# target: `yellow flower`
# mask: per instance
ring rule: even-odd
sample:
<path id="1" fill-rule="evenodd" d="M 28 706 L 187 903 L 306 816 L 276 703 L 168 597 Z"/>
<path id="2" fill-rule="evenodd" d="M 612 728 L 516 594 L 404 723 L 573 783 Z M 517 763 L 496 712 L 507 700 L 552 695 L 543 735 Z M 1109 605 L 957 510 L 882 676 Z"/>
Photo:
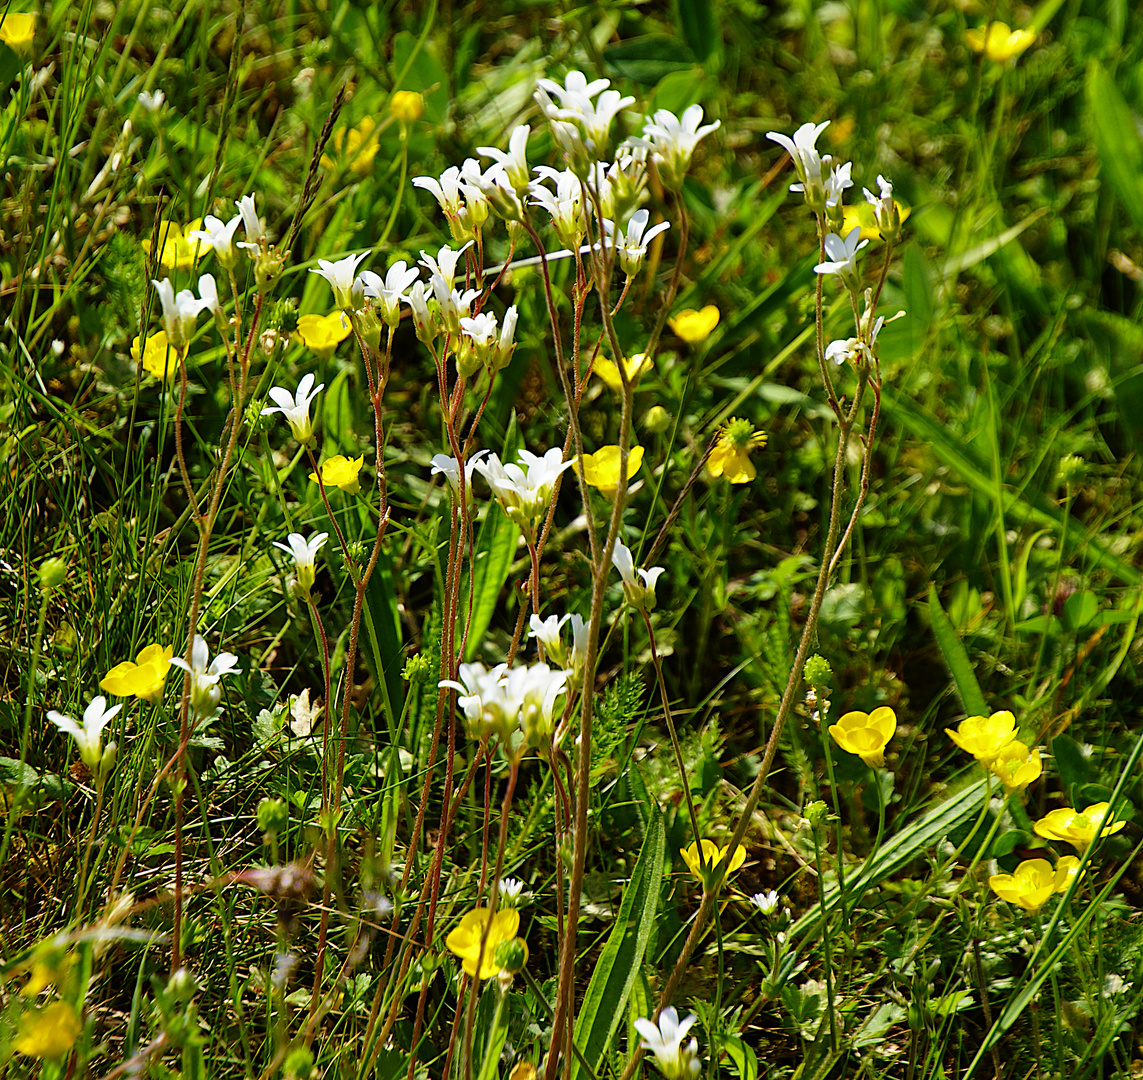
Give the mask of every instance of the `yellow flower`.
<path id="1" fill-rule="evenodd" d="M 181 351 L 168 346 L 168 339 L 165 331 L 161 330 L 148 336 L 143 350 L 141 363 L 145 371 L 157 378 L 164 378 L 177 372 L 181 362 Z M 139 337 L 135 337 L 132 341 L 130 352 L 132 359 L 139 363 L 140 359 Z"/>
<path id="2" fill-rule="evenodd" d="M 1061 859 L 1056 869 L 1045 859 L 1023 860 L 1012 874 L 1002 874 L 992 875 L 989 880 L 990 887 L 1000 898 L 1017 905 L 1030 912 L 1038 911 L 1052 895 L 1065 891 L 1078 870 L 1078 859 L 1071 856 Z"/>
<path id="3" fill-rule="evenodd" d="M 875 207 L 864 199 L 858 203 L 844 205 L 842 208 L 843 222 L 841 233 L 847 236 L 855 228 L 861 228 L 860 240 L 880 240 L 880 234 L 875 218 Z M 898 211 L 901 223 L 905 222 L 911 214 L 911 209 L 894 200 L 894 205 Z"/>
<path id="4" fill-rule="evenodd" d="M 700 342 L 709 336 L 720 321 L 720 310 L 714 305 L 706 305 L 701 310 L 687 309 L 668 319 L 668 324 L 674 333 L 685 342 L 692 344 Z"/>
<path id="5" fill-rule="evenodd" d="M 712 840 L 704 839 L 701 843 L 702 856 L 705 860 L 707 873 L 720 877 L 732 873 L 742 866 L 746 859 L 746 849 L 739 844 L 731 855 L 729 846 L 720 848 Z M 680 849 L 680 853 L 690 870 L 700 881 L 704 881 L 698 843 L 693 843 L 686 848 Z"/>
<path id="6" fill-rule="evenodd" d="M 324 487 L 335 486 L 350 494 L 355 494 L 360 490 L 359 473 L 363 464 L 363 455 L 356 459 L 349 459 L 342 455 L 336 455 L 327 459 L 321 466 L 321 481 Z M 318 480 L 318 475 L 312 471 L 308 477 L 316 483 Z"/>
<path id="7" fill-rule="evenodd" d="M 10 13 L 0 19 L 0 41 L 17 51 L 25 51 L 34 39 L 36 14 L 18 13 Z"/>
<path id="8" fill-rule="evenodd" d="M 1035 42 L 1037 35 L 1035 31 L 1026 29 L 1013 31 L 1007 24 L 999 21 L 993 21 L 984 28 L 977 27 L 966 31 L 965 38 L 968 45 L 976 52 L 983 52 L 989 60 L 1000 63 L 1005 62 L 1019 55 Z"/>
<path id="9" fill-rule="evenodd" d="M 145 647 L 137 656 L 135 662 L 125 661 L 114 667 L 99 684 L 100 688 L 116 696 L 134 696 L 147 701 L 155 701 L 161 697 L 173 650 L 169 645 L 165 647 L 157 643 Z"/>
<path id="10" fill-rule="evenodd" d="M 424 114 L 425 105 L 423 96 L 418 92 L 402 90 L 393 94 L 389 106 L 391 115 L 403 124 L 410 124 L 419 119 Z"/>
<path id="11" fill-rule="evenodd" d="M 603 447 L 593 454 L 583 455 L 584 476 L 587 483 L 597 488 L 610 499 L 614 499 L 618 492 L 620 461 L 620 448 L 616 445 Z M 629 484 L 641 465 L 644 452 L 643 448 L 636 445 L 629 448 L 626 473 Z"/>
<path id="12" fill-rule="evenodd" d="M 987 763 L 989 770 L 1002 781 L 1008 790 L 1015 791 L 1025 788 L 1042 774 L 1043 768 L 1039 749 L 1031 749 L 1019 740 L 1014 740 L 1002 748 L 999 754 Z"/>
<path id="13" fill-rule="evenodd" d="M 1047 839 L 1071 844 L 1078 850 L 1084 850 L 1096 836 L 1108 836 L 1121 830 L 1126 824 L 1125 820 L 1107 821 L 1110 804 L 1105 801 L 1088 806 L 1082 813 L 1070 807 L 1056 809 L 1034 823 L 1034 830 L 1036 834 Z"/>
<path id="14" fill-rule="evenodd" d="M 190 269 L 201 255 L 209 254 L 212 250 L 209 245 L 204 246 L 200 240 L 192 242 L 188 241 L 185 234 L 199 229 L 202 223 L 202 218 L 195 218 L 182 227 L 177 222 L 163 222 L 159 230 L 160 254 L 159 259 L 160 265 L 169 271 Z M 151 249 L 151 242 L 149 238 L 142 241 L 143 250 L 149 254 Z"/>
<path id="15" fill-rule="evenodd" d="M 337 345 L 352 333 L 352 328 L 343 311 L 339 310 L 326 315 L 308 314 L 298 317 L 296 330 L 292 336 L 295 341 L 302 343 L 312 350 L 321 360 L 328 360 L 332 355 Z"/>
<path id="16" fill-rule="evenodd" d="M 998 711 L 987 718 L 980 716 L 969 717 L 960 723 L 956 731 L 945 729 L 950 738 L 962 749 L 971 754 L 985 767 L 989 767 L 992 761 L 996 760 L 1007 745 L 1016 740 L 1016 727 L 1014 715 L 1009 711 Z"/>
<path id="17" fill-rule="evenodd" d="M 725 476 L 732 484 L 745 483 L 755 478 L 756 470 L 750 459 L 752 449 L 765 447 L 767 440 L 766 432 L 756 429 L 747 420 L 732 418 L 723 427 L 716 444 L 707 459 L 707 469 L 712 477 Z"/>
<path id="18" fill-rule="evenodd" d="M 35 1010 L 21 1016 L 19 1031 L 11 1046 L 18 1052 L 33 1057 L 54 1059 L 62 1057 L 71 1050 L 81 1030 L 81 1024 L 74 1008 L 70 1003 L 58 1001 L 41 1010 Z"/>
<path id="19" fill-rule="evenodd" d="M 465 914 L 459 925 L 446 938 L 446 947 L 462 960 L 464 972 L 482 979 L 496 975 L 498 971 L 494 958 L 498 946 L 515 938 L 519 925 L 519 911 L 508 908 L 497 911 L 489 925 L 490 908 L 478 908 Z M 480 950 L 486 924 L 488 929 L 483 955 Z M 479 959 L 480 965 L 479 972 L 476 967 Z"/>
<path id="20" fill-rule="evenodd" d="M 607 386 L 617 393 L 622 393 L 622 384 L 619 369 L 613 361 L 600 355 L 594 362 L 593 371 Z M 644 353 L 640 352 L 623 361 L 629 384 L 636 384 L 641 376 L 653 367 L 653 361 Z"/>
<path id="21" fill-rule="evenodd" d="M 379 148 L 379 136 L 373 133 L 375 125 L 371 117 L 365 117 L 356 127 L 342 128 L 333 133 L 329 143 L 340 161 L 354 173 L 365 174 L 371 170 L 374 158 Z M 338 162 L 323 154 L 320 163 L 324 168 L 332 170 L 338 167 Z"/>
<path id="22" fill-rule="evenodd" d="M 864 763 L 871 767 L 882 767 L 884 763 L 884 749 L 895 733 L 897 720 L 893 709 L 882 706 L 869 713 L 852 711 L 843 715 L 836 724 L 829 727 L 829 732 L 841 748 L 847 752 L 860 756 Z"/>

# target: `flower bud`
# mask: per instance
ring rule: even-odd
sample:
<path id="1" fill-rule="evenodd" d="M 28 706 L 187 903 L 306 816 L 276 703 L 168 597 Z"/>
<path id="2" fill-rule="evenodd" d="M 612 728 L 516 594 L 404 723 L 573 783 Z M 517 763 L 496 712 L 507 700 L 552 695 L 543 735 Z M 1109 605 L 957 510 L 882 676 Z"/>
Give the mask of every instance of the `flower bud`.
<path id="1" fill-rule="evenodd" d="M 288 807 L 284 799 L 267 797 L 262 799 L 257 807 L 256 818 L 260 831 L 266 834 L 278 834 L 284 831 L 288 822 Z"/>
<path id="2" fill-rule="evenodd" d="M 41 589 L 45 592 L 57 588 L 64 583 L 67 573 L 67 564 L 63 559 L 53 557 L 46 560 L 41 564 L 38 571 Z"/>

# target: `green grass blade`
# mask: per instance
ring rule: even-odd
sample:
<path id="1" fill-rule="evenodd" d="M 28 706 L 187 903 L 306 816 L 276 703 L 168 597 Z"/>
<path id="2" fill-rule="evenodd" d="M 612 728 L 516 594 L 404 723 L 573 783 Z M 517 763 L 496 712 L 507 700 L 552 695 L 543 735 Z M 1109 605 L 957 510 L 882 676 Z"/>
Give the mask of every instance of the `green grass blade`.
<path id="1" fill-rule="evenodd" d="M 1138 231 L 1143 233 L 1143 144 L 1132 112 L 1107 71 L 1094 61 L 1088 70 L 1085 89 L 1088 123 L 1099 155 L 1103 175 Z"/>
<path id="2" fill-rule="evenodd" d="M 932 583 L 929 590 L 929 609 L 932 626 L 941 653 L 953 679 L 959 700 L 968 715 L 990 715 L 985 699 L 975 676 L 969 657 L 952 624 L 940 604 L 935 587 Z"/>
<path id="3" fill-rule="evenodd" d="M 520 529 L 497 507 L 492 507 L 487 515 L 478 535 L 473 572 L 473 604 L 471 616 L 468 622 L 468 634 L 465 651 L 465 660 L 471 662 L 476 656 L 483 642 L 485 633 L 497 608 L 500 596 L 516 551 Z M 462 621 L 467 602 L 467 595 L 461 595 Z"/>

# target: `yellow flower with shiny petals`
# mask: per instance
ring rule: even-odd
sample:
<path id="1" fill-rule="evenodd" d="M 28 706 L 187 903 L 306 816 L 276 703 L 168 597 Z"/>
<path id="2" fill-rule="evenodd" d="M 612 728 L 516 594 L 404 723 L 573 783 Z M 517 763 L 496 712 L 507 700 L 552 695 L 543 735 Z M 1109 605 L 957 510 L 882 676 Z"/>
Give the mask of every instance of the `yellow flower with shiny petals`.
<path id="1" fill-rule="evenodd" d="M 352 328 L 343 311 L 339 310 L 326 315 L 306 314 L 298 317 L 296 331 L 291 335 L 295 341 L 302 343 L 309 348 L 322 360 L 329 360 L 337 346 L 352 333 Z"/>
<path id="2" fill-rule="evenodd" d="M 401 90 L 393 94 L 389 106 L 390 114 L 402 124 L 410 124 L 421 118 L 424 113 L 425 105 L 423 96 L 419 92 Z"/>
<path id="3" fill-rule="evenodd" d="M 616 445 L 603 447 L 593 454 L 584 454 L 583 459 L 584 475 L 587 483 L 597 488 L 610 499 L 615 499 L 618 490 L 620 471 L 620 448 Z M 635 445 L 629 449 L 626 473 L 627 482 L 630 483 L 640 467 L 644 453 L 643 447 Z"/>
<path id="4" fill-rule="evenodd" d="M 988 763 L 989 770 L 1002 781 L 1006 788 L 1011 791 L 1021 790 L 1040 777 L 1043 768 L 1039 749 L 1031 749 L 1021 741 L 1014 740 L 1002 748 L 999 754 Z"/>
<path id="5" fill-rule="evenodd" d="M 498 945 L 516 938 L 520 918 L 518 910 L 507 908 L 497 911 L 489 925 L 490 908 L 478 908 L 465 914 L 459 926 L 452 930 L 446 939 L 446 947 L 462 960 L 464 971 L 471 976 L 483 979 L 496 975 L 499 970 L 494 959 Z M 481 944 L 486 924 L 489 928 L 481 956 Z"/>
<path id="6" fill-rule="evenodd" d="M 17 51 L 25 51 L 31 44 L 34 38 L 36 18 L 35 14 L 19 13 L 10 13 L 0 18 L 0 41 Z"/>
<path id="7" fill-rule="evenodd" d="M 1078 869 L 1078 860 L 1073 857 L 1066 857 L 1072 861 L 1066 864 L 1063 858 L 1055 869 L 1047 859 L 1023 860 L 1012 874 L 998 874 L 990 876 L 989 885 L 999 897 L 1030 912 L 1037 912 L 1052 895 L 1066 890 Z"/>
<path id="8" fill-rule="evenodd" d="M 161 330 L 148 336 L 140 358 L 139 337 L 133 338 L 129 354 L 135 362 L 140 363 L 146 372 L 162 380 L 178 371 L 181 361 L 181 351 L 169 347 L 166 331 Z"/>
<path id="9" fill-rule="evenodd" d="M 19 1053 L 43 1059 L 59 1059 L 71 1050 L 83 1027 L 73 1006 L 69 1002 L 58 1001 L 40 1010 L 34 1010 L 23 1015 L 20 1020 L 19 1031 L 11 1046 Z"/>
<path id="10" fill-rule="evenodd" d="M 732 873 L 742 866 L 746 859 L 746 849 L 740 845 L 731 854 L 729 846 L 720 848 L 712 840 L 704 839 L 701 843 L 702 860 L 700 860 L 700 845 L 694 842 L 686 848 L 680 849 L 680 854 L 690 870 L 700 881 L 704 881 L 702 861 L 705 861 L 707 874 L 722 876 Z"/>
<path id="11" fill-rule="evenodd" d="M 321 482 L 325 488 L 335 486 L 350 494 L 355 494 L 360 491 L 359 474 L 363 464 L 363 456 L 351 460 L 343 455 L 336 455 L 327 459 L 321 466 Z M 318 480 L 318 475 L 312 471 L 308 477 L 316 483 Z"/>
<path id="12" fill-rule="evenodd" d="M 857 228 L 861 230 L 860 239 L 880 241 L 881 237 L 875 218 L 875 207 L 867 201 L 863 200 L 857 203 L 842 206 L 843 224 L 840 234 L 848 236 L 853 229 Z M 911 207 L 904 206 L 895 199 L 894 204 L 898 212 L 902 225 L 911 214 Z"/>
<path id="13" fill-rule="evenodd" d="M 1005 22 L 993 21 L 984 28 L 978 27 L 967 30 L 965 36 L 966 43 L 976 52 L 983 52 L 988 59 L 998 63 L 1003 63 L 1019 55 L 1035 42 L 1037 35 L 1035 31 L 1025 29 L 1012 31 Z"/>
<path id="14" fill-rule="evenodd" d="M 985 767 L 998 758 L 1007 745 L 1017 739 L 1015 716 L 1007 710 L 994 713 L 987 718 L 980 716 L 969 717 L 960 723 L 956 731 L 945 729 L 946 733 L 959 747 L 972 755 Z"/>
<path id="15" fill-rule="evenodd" d="M 135 662 L 125 661 L 114 667 L 99 684 L 101 689 L 116 696 L 134 696 L 147 701 L 155 701 L 161 697 L 174 648 L 155 643 L 146 647 L 137 655 Z"/>
<path id="16" fill-rule="evenodd" d="M 870 767 L 882 767 L 884 763 L 884 750 L 895 733 L 897 720 L 893 709 L 882 706 L 869 713 L 852 711 L 843 715 L 836 724 L 829 727 L 830 734 L 841 748 L 847 752 L 860 756 L 863 762 Z"/>
<path id="17" fill-rule="evenodd" d="M 1069 807 L 1055 809 L 1033 824 L 1036 834 L 1047 839 L 1070 844 L 1078 850 L 1085 850 L 1097 835 L 1104 837 L 1120 831 L 1126 824 L 1125 820 L 1108 820 L 1110 807 L 1109 802 L 1101 802 L 1089 806 L 1081 812 Z"/>
<path id="18" fill-rule="evenodd" d="M 358 125 L 348 128 L 341 128 L 333 133 L 329 144 L 339 160 L 336 161 L 323 153 L 320 163 L 325 169 L 332 170 L 342 164 L 358 175 L 368 173 L 372 168 L 373 160 L 379 149 L 379 136 L 374 133 L 375 124 L 371 117 L 365 117 Z"/>
<path id="19" fill-rule="evenodd" d="M 706 305 L 701 310 L 687 309 L 668 319 L 668 324 L 673 332 L 681 339 L 689 344 L 694 344 L 702 341 L 710 335 L 720 321 L 720 310 L 714 305 Z"/>
<path id="20" fill-rule="evenodd" d="M 767 437 L 764 431 L 754 429 L 750 422 L 742 419 L 732 418 L 723 426 L 717 442 L 707 459 L 707 469 L 712 477 L 724 476 L 733 484 L 749 482 L 755 478 L 756 470 L 750 459 L 750 451 L 766 447 Z"/>
<path id="21" fill-rule="evenodd" d="M 617 393 L 622 393 L 622 383 L 619 369 L 613 361 L 600 355 L 594 362 L 593 371 L 608 387 Z M 644 353 L 640 352 L 623 361 L 628 382 L 634 386 L 638 382 L 639 378 L 653 367 L 653 361 Z"/>
<path id="22" fill-rule="evenodd" d="M 214 249 L 198 240 L 188 241 L 185 234 L 199 229 L 202 223 L 202 218 L 195 218 L 183 226 L 171 221 L 160 224 L 159 235 L 160 252 L 159 259 L 160 265 L 169 271 L 190 269 L 199 257 L 210 253 Z M 149 255 L 151 248 L 151 239 L 142 240 L 142 247 Z"/>

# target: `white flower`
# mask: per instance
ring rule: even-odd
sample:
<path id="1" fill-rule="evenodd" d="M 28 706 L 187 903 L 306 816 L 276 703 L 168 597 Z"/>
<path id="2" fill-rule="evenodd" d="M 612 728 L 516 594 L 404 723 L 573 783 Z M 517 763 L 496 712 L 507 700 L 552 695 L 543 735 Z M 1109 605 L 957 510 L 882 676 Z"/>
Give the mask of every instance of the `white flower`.
<path id="1" fill-rule="evenodd" d="M 849 288 L 857 289 L 856 254 L 870 241 L 861 239 L 861 229 L 855 226 L 844 239 L 831 232 L 826 235 L 824 243 L 827 261 L 816 265 L 813 270 L 820 274 L 837 274 Z"/>
<path id="2" fill-rule="evenodd" d="M 182 290 L 176 295 L 172 284 L 169 279 L 158 280 L 152 279 L 152 283 L 158 292 L 162 306 L 162 322 L 171 347 L 179 351 L 187 344 L 194 331 L 194 327 L 197 316 L 208 304 L 196 298 L 190 290 Z"/>
<path id="3" fill-rule="evenodd" d="M 421 251 L 421 264 L 429 270 L 430 278 L 434 275 L 438 275 L 443 279 L 448 291 L 452 291 L 455 286 L 456 268 L 461 257 L 474 242 L 470 241 L 456 251 L 447 246 L 440 248 L 435 258 L 424 250 Z"/>
<path id="4" fill-rule="evenodd" d="M 646 1018 L 635 1019 L 636 1029 L 643 1038 L 642 1049 L 650 1051 L 654 1055 L 657 1066 L 668 1080 L 692 1080 L 701 1070 L 697 1042 L 693 1037 L 687 1046 L 683 1046 L 683 1039 L 698 1017 L 693 1013 L 680 1022 L 674 1006 L 669 1006 L 660 1013 L 658 1025 Z"/>
<path id="5" fill-rule="evenodd" d="M 804 192 L 807 204 L 815 211 L 823 209 L 825 204 L 825 193 L 821 175 L 823 160 L 815 148 L 816 139 L 830 122 L 826 121 L 818 125 L 807 123 L 797 129 L 792 139 L 782 133 L 768 132 L 766 137 L 778 143 L 789 153 L 801 182 L 790 186 L 791 191 Z"/>
<path id="6" fill-rule="evenodd" d="M 883 238 L 888 241 L 896 238 L 901 226 L 900 212 L 894 201 L 892 184 L 881 175 L 877 175 L 880 195 L 876 196 L 864 187 L 863 192 L 867 201 L 873 206 L 876 223 Z"/>
<path id="7" fill-rule="evenodd" d="M 414 283 L 407 296 L 400 296 L 401 301 L 409 305 L 412 310 L 414 325 L 417 337 L 425 344 L 430 346 L 436 334 L 438 321 L 434 309 L 430 308 L 425 282 L 419 280 Z"/>
<path id="8" fill-rule="evenodd" d="M 752 895 L 750 899 L 752 904 L 760 911 L 767 916 L 774 914 L 777 910 L 779 902 L 779 896 L 775 890 L 771 890 L 766 893 L 759 892 Z"/>
<path id="9" fill-rule="evenodd" d="M 253 195 L 244 195 L 241 199 L 236 201 L 244 227 L 246 240 L 236 245 L 247 251 L 251 259 L 257 259 L 260 252 L 260 245 L 265 235 L 262 224 L 257 215 Z"/>
<path id="10" fill-rule="evenodd" d="M 461 320 L 470 316 L 472 302 L 480 296 L 480 290 L 468 289 L 462 293 L 454 289 L 450 290 L 444 278 L 438 273 L 434 273 L 429 281 L 437 303 L 440 320 L 448 331 L 455 335 L 461 333 Z"/>
<path id="11" fill-rule="evenodd" d="M 355 255 L 350 255 L 335 262 L 319 259 L 317 268 L 311 268 L 309 272 L 318 274 L 329 282 L 333 290 L 336 305 L 344 311 L 354 310 L 363 306 L 364 296 L 364 282 L 356 276 L 356 269 L 360 262 L 369 255 L 369 250 Z"/>
<path id="12" fill-rule="evenodd" d="M 85 710 L 82 727 L 71 718 L 54 710 L 47 712 L 48 719 L 75 740 L 81 759 L 97 777 L 105 763 L 109 766 L 114 757 L 114 743 L 103 749 L 101 739 L 103 730 L 122 708 L 122 704 L 117 704 L 108 709 L 104 696 L 95 696 Z"/>
<path id="13" fill-rule="evenodd" d="M 825 195 L 825 206 L 830 207 L 840 205 L 844 190 L 853 186 L 851 176 L 852 162 L 846 163 L 832 167 L 829 176 L 824 185 Z"/>
<path id="14" fill-rule="evenodd" d="M 638 272 L 647 253 L 647 246 L 653 238 L 670 227 L 669 222 L 662 222 L 646 230 L 649 214 L 645 208 L 634 213 L 628 223 L 625 233 L 619 233 L 613 221 L 604 220 L 603 225 L 608 239 L 615 244 L 620 265 L 629 277 L 634 277 Z"/>
<path id="15" fill-rule="evenodd" d="M 323 383 L 312 389 L 315 377 L 311 374 L 306 374 L 300 381 L 295 395 L 281 387 L 271 387 L 267 395 L 276 402 L 276 406 L 267 406 L 260 411 L 263 416 L 277 412 L 282 414 L 289 424 L 296 440 L 304 445 L 309 443 L 313 437 L 312 423 L 309 414 L 310 403 L 324 387 Z"/>
<path id="16" fill-rule="evenodd" d="M 388 326 L 396 328 L 400 320 L 400 302 L 406 299 L 403 294 L 419 278 L 419 271 L 414 267 L 409 269 L 404 260 L 398 260 L 390 266 L 384 279 L 372 271 L 363 271 L 360 276 L 364 284 L 364 294 L 377 300 L 382 319 Z"/>
<path id="17" fill-rule="evenodd" d="M 703 116 L 702 105 L 694 104 L 687 109 L 680 120 L 667 110 L 657 110 L 652 120 L 645 121 L 643 132 L 643 140 L 648 147 L 664 182 L 673 189 L 678 189 L 681 185 L 683 177 L 689 168 L 693 153 L 699 141 L 720 126 L 720 120 L 700 127 Z"/>
<path id="18" fill-rule="evenodd" d="M 198 240 L 212 248 L 222 266 L 229 269 L 234 266 L 236 256 L 233 249 L 233 237 L 238 225 L 244 220 L 241 216 L 236 216 L 227 223 L 209 214 L 203 221 L 204 229 L 190 231 L 186 235 L 187 240 Z"/>
<path id="19" fill-rule="evenodd" d="M 498 880 L 497 890 L 501 899 L 508 906 L 514 907 L 521 897 L 523 890 L 524 884 L 521 880 L 510 877 Z"/>
<path id="20" fill-rule="evenodd" d="M 529 666 L 518 665 L 510 669 L 504 663 L 489 670 L 479 663 L 459 665 L 460 681 L 444 680 L 438 686 L 459 691 L 457 703 L 464 712 L 469 731 L 473 738 L 483 739 L 495 736 L 508 743 L 519 729 L 530 744 L 539 745 L 553 734 L 555 701 L 566 689 L 566 674 L 543 663 Z"/>
<path id="21" fill-rule="evenodd" d="M 462 201 L 461 172 L 457 166 L 451 166 L 440 175 L 439 179 L 428 176 L 413 177 L 411 182 L 413 186 L 429 191 L 437 200 L 441 208 L 448 217 L 452 218 L 459 215 Z"/>
<path id="22" fill-rule="evenodd" d="M 616 541 L 612 557 L 613 564 L 620 573 L 626 601 L 635 609 L 650 611 L 655 607 L 656 601 L 655 588 L 658 577 L 664 572 L 664 567 L 653 567 L 649 569 L 635 569 L 632 553 L 621 541 Z M 642 584 L 636 579 L 636 575 L 642 579 Z"/>
<path id="23" fill-rule="evenodd" d="M 203 309 L 209 310 L 217 319 L 223 315 L 217 291 L 217 286 L 213 275 L 205 274 L 200 277 L 199 282 L 200 303 Z"/>
<path id="24" fill-rule="evenodd" d="M 565 651 L 561 638 L 560 630 L 564 623 L 569 620 L 570 615 L 566 614 L 561 617 L 553 614 L 545 619 L 536 614 L 532 614 L 529 620 L 530 636 L 536 638 L 544 648 L 545 654 L 560 666 L 564 667 Z"/>
<path id="25" fill-rule="evenodd" d="M 533 204 L 541 206 L 551 215 L 552 223 L 562 243 L 573 248 L 580 246 L 585 230 L 585 223 L 582 208 L 582 183 L 571 170 L 560 171 L 548 166 L 538 166 L 536 172 L 546 180 L 550 179 L 556 184 L 554 193 L 544 186 L 542 180 L 534 180 L 529 186 Z"/>
<path id="26" fill-rule="evenodd" d="M 436 454 L 431 460 L 432 469 L 430 475 L 444 475 L 454 493 L 459 499 L 460 493 L 460 469 L 456 458 L 442 454 Z M 489 453 L 489 450 L 480 450 L 473 454 L 466 463 L 464 468 L 465 498 L 467 505 L 472 506 L 472 476 L 481 457 Z"/>
<path id="27" fill-rule="evenodd" d="M 204 717 L 213 712 L 221 698 L 220 679 L 224 676 L 238 671 L 236 655 L 224 652 L 216 656 L 213 662 L 209 662 L 209 650 L 202 636 L 196 634 L 192 647 L 192 661 L 189 667 L 183 657 L 172 657 L 168 663 L 189 673 L 192 677 L 191 690 L 191 706 L 197 716 Z"/>
<path id="28" fill-rule="evenodd" d="M 323 532 L 312 535 L 308 541 L 300 534 L 291 532 L 288 536 L 288 546 L 275 541 L 274 545 L 292 556 L 295 564 L 295 577 L 294 592 L 300 599 L 308 600 L 316 577 L 315 557 L 328 538 L 328 533 Z"/>
<path id="29" fill-rule="evenodd" d="M 495 453 L 475 467 L 487 480 L 508 516 L 519 524 L 529 538 L 533 538 L 535 521 L 547 511 L 555 483 L 564 470 L 572 465 L 574 458 L 564 461 L 561 447 L 552 447 L 541 457 L 524 450 L 519 451 L 519 461 L 526 466 L 526 471 L 517 464 L 504 465 Z"/>
<path id="30" fill-rule="evenodd" d="M 140 105 L 148 112 L 153 114 L 158 112 L 162 107 L 165 100 L 165 96 L 162 90 L 157 90 L 152 93 L 146 91 L 140 92 L 137 99 Z"/>
<path id="31" fill-rule="evenodd" d="M 504 177 L 519 195 L 529 188 L 530 172 L 526 156 L 527 141 L 530 134 L 529 125 L 519 125 L 513 129 L 509 138 L 508 150 L 505 152 L 493 147 L 477 147 L 477 153 L 490 158 L 501 167 Z"/>

